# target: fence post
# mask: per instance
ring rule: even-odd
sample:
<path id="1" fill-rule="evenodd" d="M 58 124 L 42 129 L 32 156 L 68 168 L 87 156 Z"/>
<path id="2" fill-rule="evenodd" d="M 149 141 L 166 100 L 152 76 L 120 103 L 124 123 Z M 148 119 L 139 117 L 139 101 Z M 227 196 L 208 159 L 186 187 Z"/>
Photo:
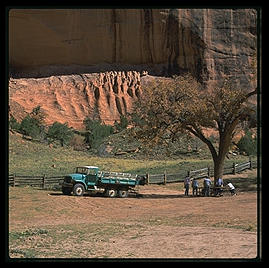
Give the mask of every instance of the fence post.
<path id="1" fill-rule="evenodd" d="M 149 179 L 150 181 L 149 177 L 149 173 L 146 173 L 146 184 L 149 185 Z"/>
<path id="2" fill-rule="evenodd" d="M 42 180 L 42 188 L 45 189 L 45 179 L 46 175 L 44 173 Z"/>
<path id="3" fill-rule="evenodd" d="M 14 172 L 13 183 L 13 187 L 15 187 L 15 180 L 16 174 Z"/>
<path id="4" fill-rule="evenodd" d="M 191 170 L 188 170 L 187 175 L 189 178 L 190 176 Z"/>
<path id="5" fill-rule="evenodd" d="M 167 178 L 166 175 L 166 170 L 164 173 L 164 180 L 163 184 L 166 185 Z"/>
<path id="6" fill-rule="evenodd" d="M 208 177 L 210 177 L 210 167 L 208 165 Z"/>
<path id="7" fill-rule="evenodd" d="M 233 166 L 233 171 L 232 171 L 235 176 L 236 173 L 236 165 L 234 161 Z"/>
<path id="8" fill-rule="evenodd" d="M 250 156 L 249 159 L 249 169 L 252 169 L 252 161 Z"/>

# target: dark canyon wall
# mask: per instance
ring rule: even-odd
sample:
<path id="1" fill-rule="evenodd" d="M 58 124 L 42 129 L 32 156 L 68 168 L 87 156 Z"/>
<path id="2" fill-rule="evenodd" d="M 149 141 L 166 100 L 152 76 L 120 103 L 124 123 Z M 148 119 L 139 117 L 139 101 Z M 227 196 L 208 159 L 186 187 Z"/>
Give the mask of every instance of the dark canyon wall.
<path id="1" fill-rule="evenodd" d="M 256 25 L 257 15 L 256 10 L 248 9 L 107 9 L 11 9 L 9 13 L 9 54 L 10 74 L 13 78 L 42 77 L 83 74 L 116 72 L 118 74 L 124 72 L 127 78 L 127 72 L 135 71 L 139 73 L 146 71 L 151 75 L 165 76 L 189 71 L 208 88 L 226 77 L 231 77 L 240 85 L 247 89 L 255 85 L 255 73 L 252 67 L 255 61 L 256 45 Z M 111 120 L 118 118 L 120 111 L 124 111 L 123 96 L 118 96 L 121 106 L 116 107 L 111 114 Z M 128 87 L 124 86 L 123 92 L 128 97 Z M 13 94 L 9 97 L 15 101 L 17 94 Z M 136 79 L 132 82 L 135 88 Z M 89 104 L 93 110 L 93 104 Z M 12 91 L 17 91 L 15 87 Z M 112 94 L 120 94 L 116 92 Z"/>

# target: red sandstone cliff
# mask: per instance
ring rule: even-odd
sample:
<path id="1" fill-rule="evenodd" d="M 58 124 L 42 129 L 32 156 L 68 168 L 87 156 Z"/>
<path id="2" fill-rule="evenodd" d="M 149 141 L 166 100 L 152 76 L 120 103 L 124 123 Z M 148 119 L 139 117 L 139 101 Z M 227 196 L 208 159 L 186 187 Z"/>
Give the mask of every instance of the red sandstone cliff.
<path id="1" fill-rule="evenodd" d="M 207 87 L 211 86 L 226 77 L 232 78 L 238 84 L 247 89 L 255 87 L 254 71 L 251 67 L 255 57 L 256 49 L 256 10 L 248 9 L 106 9 L 11 9 L 9 13 L 9 53 L 10 75 L 10 106 L 14 116 L 21 117 L 24 111 L 29 112 L 39 104 L 48 115 L 48 123 L 55 121 L 68 122 L 70 126 L 79 127 L 85 116 L 98 116 L 107 123 L 111 123 L 119 119 L 120 114 L 124 114 L 131 109 L 133 100 L 137 98 L 141 89 L 140 74 L 144 69 L 151 75 L 165 76 L 188 71 Z"/>
<path id="2" fill-rule="evenodd" d="M 80 129 L 83 125 L 83 121 L 86 116 L 104 121 L 107 124 L 114 124 L 114 120 L 119 120 L 121 115 L 131 111 L 133 101 L 137 99 L 141 93 L 140 78 L 140 73 L 135 71 L 123 72 L 114 72 L 110 72 L 89 74 L 73 75 L 53 76 L 45 78 L 30 78 L 10 79 L 9 87 L 10 91 L 10 106 L 11 112 L 17 119 L 21 119 L 25 116 L 24 112 L 31 112 L 34 107 L 40 105 L 46 114 L 46 123 L 51 124 L 55 121 L 63 123 L 67 122 L 69 126 Z"/>

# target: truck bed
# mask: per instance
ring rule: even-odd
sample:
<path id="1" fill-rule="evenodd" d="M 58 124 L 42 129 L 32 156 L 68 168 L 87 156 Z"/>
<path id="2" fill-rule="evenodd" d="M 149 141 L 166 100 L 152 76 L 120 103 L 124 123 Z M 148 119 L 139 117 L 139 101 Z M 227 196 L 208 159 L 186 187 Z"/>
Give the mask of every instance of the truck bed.
<path id="1" fill-rule="evenodd" d="M 137 184 L 136 175 L 135 175 L 128 173 L 109 172 L 102 172 L 100 182 L 104 184 L 117 184 L 134 186 Z"/>
<path id="2" fill-rule="evenodd" d="M 101 176 L 104 177 L 114 177 L 125 178 L 136 179 L 136 176 L 138 176 L 130 173 L 111 172 L 105 172 L 107 171 L 103 172 L 102 172 Z"/>

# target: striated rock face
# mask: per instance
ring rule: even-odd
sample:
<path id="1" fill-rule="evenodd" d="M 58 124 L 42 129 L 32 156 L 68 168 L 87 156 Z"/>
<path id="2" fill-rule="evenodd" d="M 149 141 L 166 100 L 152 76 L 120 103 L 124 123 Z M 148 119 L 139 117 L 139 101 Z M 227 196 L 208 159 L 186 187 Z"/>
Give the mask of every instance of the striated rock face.
<path id="1" fill-rule="evenodd" d="M 134 71 L 124 72 L 112 72 L 76 75 L 54 76 L 46 78 L 32 78 L 10 79 L 9 87 L 10 89 L 10 109 L 12 114 L 20 120 L 25 116 L 25 112 L 31 112 L 34 107 L 40 105 L 46 114 L 46 123 L 49 125 L 56 121 L 63 123 L 68 122 L 68 125 L 78 129 L 83 128 L 83 121 L 86 116 L 96 119 L 100 119 L 107 124 L 114 124 L 115 120 L 119 120 L 121 115 L 131 111 L 133 101 L 137 99 L 141 93 L 140 78 L 140 73 Z"/>
<path id="2" fill-rule="evenodd" d="M 188 70 L 199 79 L 206 82 L 218 79 L 223 76 L 233 75 L 248 80 L 250 75 L 249 64 L 256 49 L 256 11 L 252 9 L 135 9 L 44 9 L 40 10 L 12 9 L 9 13 L 9 32 L 10 66 L 19 72 L 32 73 L 39 76 L 38 70 L 44 73 L 48 72 L 69 72 L 78 68 L 79 72 L 86 70 L 93 72 L 112 70 L 126 66 L 139 70 L 141 65 L 154 75 L 166 75 L 178 73 L 183 70 Z M 53 65 L 55 69 L 43 68 Z"/>
<path id="3" fill-rule="evenodd" d="M 139 77 L 143 70 L 147 71 L 149 75 L 167 76 L 188 71 L 207 87 L 212 87 L 224 78 L 230 77 L 239 85 L 247 89 L 255 87 L 255 73 L 252 68 L 256 50 L 256 10 L 249 9 L 67 9 L 12 9 L 9 13 L 9 60 L 11 77 L 20 79 L 16 80 L 10 79 L 10 106 L 20 110 L 30 111 L 33 107 L 40 105 L 49 113 L 51 122 L 57 118 L 75 127 L 88 114 L 98 116 L 107 122 L 112 122 L 119 119 L 119 115 L 131 109 L 133 99 L 137 98 L 141 88 Z"/>

